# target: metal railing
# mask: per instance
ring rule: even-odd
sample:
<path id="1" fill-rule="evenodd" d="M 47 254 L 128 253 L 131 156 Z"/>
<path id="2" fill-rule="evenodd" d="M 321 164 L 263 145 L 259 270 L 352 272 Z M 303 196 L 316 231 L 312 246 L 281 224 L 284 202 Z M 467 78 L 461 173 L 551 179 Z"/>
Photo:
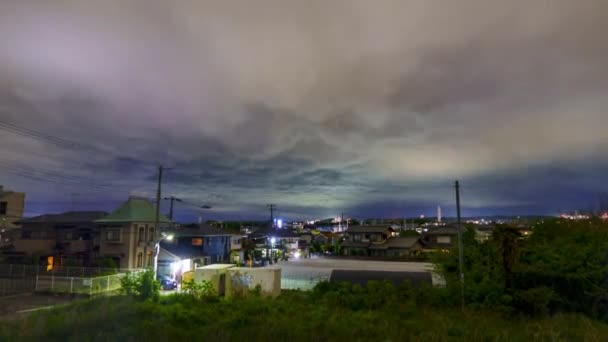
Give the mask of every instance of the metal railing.
<path id="1" fill-rule="evenodd" d="M 92 295 L 96 295 L 116 291 L 120 289 L 121 285 L 121 280 L 127 273 L 117 273 L 112 275 L 93 277 L 73 277 L 49 275 L 38 275 L 35 280 L 35 292 L 47 292 Z M 142 272 L 141 270 L 131 272 L 134 273 Z"/>
<path id="2" fill-rule="evenodd" d="M 120 286 L 120 276 L 128 271 L 137 272 L 141 270 L 133 270 L 113 268 L 88 267 L 56 266 L 48 270 L 46 266 L 15 264 L 0 264 L 0 296 L 6 296 L 33 292 L 45 288 L 50 284 L 51 291 L 56 292 L 61 289 L 73 289 L 66 292 L 94 294 L 102 292 L 117 290 Z M 86 290 L 88 281 L 84 279 L 92 279 L 90 284 Z M 57 286 L 54 285 L 56 280 Z"/>
<path id="3" fill-rule="evenodd" d="M 13 279 L 18 278 L 34 277 L 38 275 L 49 275 L 73 277 L 90 277 L 120 273 L 131 271 L 128 269 L 93 267 L 61 266 L 54 266 L 50 269 L 46 266 L 15 264 L 0 264 L 0 278 L 9 278 Z"/>

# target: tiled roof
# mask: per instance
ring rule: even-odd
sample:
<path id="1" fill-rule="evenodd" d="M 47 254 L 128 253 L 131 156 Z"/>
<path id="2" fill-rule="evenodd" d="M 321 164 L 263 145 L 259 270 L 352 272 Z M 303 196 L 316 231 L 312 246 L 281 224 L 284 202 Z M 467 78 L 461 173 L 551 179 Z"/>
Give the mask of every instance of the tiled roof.
<path id="1" fill-rule="evenodd" d="M 388 248 L 406 248 L 408 249 L 415 245 L 419 240 L 418 237 L 392 237 L 394 238 L 390 238 L 382 245 L 385 245 L 387 249 Z"/>
<path id="2" fill-rule="evenodd" d="M 54 223 L 79 223 L 92 222 L 100 219 L 104 217 L 109 214 L 107 212 L 99 211 L 71 211 L 58 214 L 47 214 L 34 217 L 30 218 L 23 219 L 18 222 L 23 223 L 47 223 L 45 222 Z"/>
<path id="3" fill-rule="evenodd" d="M 350 226 L 346 232 L 349 233 L 380 233 L 384 232 L 388 230 L 393 231 L 393 229 L 389 227 L 391 226 L 385 225 L 381 226 Z"/>
<path id="4" fill-rule="evenodd" d="M 429 231 L 423 233 L 423 235 L 457 235 L 458 233 L 458 229 L 454 227 L 443 227 L 439 228 L 432 228 L 428 230 Z"/>
<path id="5" fill-rule="evenodd" d="M 124 222 L 155 222 L 156 218 L 156 208 L 149 200 L 142 198 L 132 197 L 108 216 L 96 221 L 101 223 Z M 172 222 L 168 218 L 161 214 L 159 214 L 159 223 L 168 223 Z"/>

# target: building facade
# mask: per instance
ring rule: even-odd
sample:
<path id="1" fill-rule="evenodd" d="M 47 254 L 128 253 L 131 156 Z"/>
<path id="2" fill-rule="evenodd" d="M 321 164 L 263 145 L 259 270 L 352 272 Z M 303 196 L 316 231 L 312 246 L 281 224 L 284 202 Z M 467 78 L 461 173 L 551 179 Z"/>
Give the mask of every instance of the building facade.
<path id="1" fill-rule="evenodd" d="M 12 241 L 13 249 L 4 253 L 17 262 L 19 258 L 38 258 L 33 262 L 54 265 L 87 266 L 93 264 L 99 256 L 96 241 L 98 232 L 95 220 L 103 218 L 108 213 L 100 211 L 72 211 L 59 214 L 50 214 L 24 219 L 18 222 L 21 226 L 20 235 Z"/>
<path id="2" fill-rule="evenodd" d="M 25 193 L 6 190 L 1 184 L 0 186 L 0 246 L 7 244 L 10 244 L 13 237 L 17 237 L 19 236 L 12 231 L 20 227 L 18 223 L 23 217 L 25 205 Z"/>
<path id="3" fill-rule="evenodd" d="M 110 258 L 121 268 L 133 269 L 134 268 L 153 267 L 155 246 L 160 240 L 160 232 L 168 229 L 172 223 L 165 215 L 159 214 L 159 224 L 156 226 L 156 210 L 153 204 L 144 198 L 132 197 L 117 209 L 107 216 L 96 221 L 99 226 L 99 254 L 105 258 Z"/>

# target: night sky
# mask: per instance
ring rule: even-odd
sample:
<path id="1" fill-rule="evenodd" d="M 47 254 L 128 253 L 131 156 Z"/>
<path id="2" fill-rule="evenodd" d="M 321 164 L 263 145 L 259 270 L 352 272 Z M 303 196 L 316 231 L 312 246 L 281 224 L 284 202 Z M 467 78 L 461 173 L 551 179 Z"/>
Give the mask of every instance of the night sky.
<path id="1" fill-rule="evenodd" d="M 266 203 L 277 203 L 279 216 L 308 218 L 336 216 L 342 211 L 353 217 L 392 217 L 433 215 L 438 204 L 446 215 L 454 215 L 454 179 L 461 180 L 463 215 L 522 214 L 554 214 L 561 210 L 587 209 L 596 206 L 598 195 L 608 190 L 608 0 L 494 1 L 370 0 L 114 1 L 43 1 L 1 0 L 0 9 L 0 185 L 27 193 L 27 215 L 68 210 L 111 210 L 130 195 L 155 197 L 157 164 L 167 166 L 163 195 L 174 195 L 192 203 L 213 205 L 213 210 L 199 211 L 185 204 L 176 205 L 178 219 L 185 221 L 198 218 L 266 218 Z"/>

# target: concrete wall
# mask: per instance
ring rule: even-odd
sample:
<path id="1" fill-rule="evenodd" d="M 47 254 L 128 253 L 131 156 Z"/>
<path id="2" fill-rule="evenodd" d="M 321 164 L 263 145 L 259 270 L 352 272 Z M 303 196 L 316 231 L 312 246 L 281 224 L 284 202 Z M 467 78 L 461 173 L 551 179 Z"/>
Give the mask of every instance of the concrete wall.
<path id="1" fill-rule="evenodd" d="M 254 289 L 259 283 L 263 295 L 274 297 L 280 295 L 281 289 L 281 272 L 280 268 L 256 268 L 236 267 L 230 264 L 216 264 L 196 269 L 193 273 L 184 277 L 184 280 L 188 280 L 191 276 L 196 282 L 209 281 L 213 285 L 217 293 L 222 294 L 223 291 L 226 297 L 243 295 L 247 295 L 248 291 Z M 222 278 L 224 279 L 224 285 L 221 284 Z"/>
<path id="2" fill-rule="evenodd" d="M 236 267 L 228 269 L 228 276 L 226 286 L 226 296 L 246 294 L 247 290 L 252 290 L 258 285 L 260 285 L 262 294 L 271 297 L 276 297 L 280 295 L 281 291 L 281 268 L 257 268 Z"/>

